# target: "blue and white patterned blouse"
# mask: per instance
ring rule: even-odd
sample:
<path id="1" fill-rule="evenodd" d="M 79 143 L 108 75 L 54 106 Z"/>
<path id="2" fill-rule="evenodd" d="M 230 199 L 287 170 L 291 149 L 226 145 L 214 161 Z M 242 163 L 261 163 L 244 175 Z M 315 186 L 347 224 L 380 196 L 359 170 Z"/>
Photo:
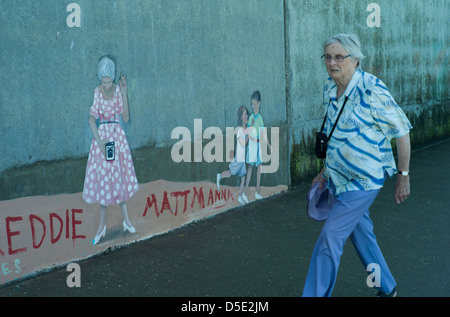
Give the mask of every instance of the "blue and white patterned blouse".
<path id="1" fill-rule="evenodd" d="M 360 70 L 356 70 L 343 95 L 337 101 L 337 85 L 331 77 L 326 82 L 323 93 L 323 104 L 328 113 L 323 133 L 329 134 L 347 95 L 349 98 L 331 138 L 328 143 L 324 177 L 330 177 L 336 189 L 336 195 L 347 191 L 360 190 L 370 190 L 382 188 L 386 172 L 390 177 L 397 172 L 390 141 L 394 138 L 399 138 L 409 133 L 412 126 L 404 113 L 394 100 L 384 83 L 375 76 Z"/>

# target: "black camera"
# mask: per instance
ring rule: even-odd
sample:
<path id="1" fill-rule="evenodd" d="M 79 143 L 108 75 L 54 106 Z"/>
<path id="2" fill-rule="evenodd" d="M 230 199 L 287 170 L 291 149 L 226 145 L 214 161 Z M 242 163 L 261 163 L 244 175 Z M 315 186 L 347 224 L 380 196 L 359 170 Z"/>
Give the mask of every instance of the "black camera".
<path id="1" fill-rule="evenodd" d="M 109 161 L 115 160 L 115 143 L 113 142 L 109 142 L 107 143 L 106 144 L 106 160 Z"/>
<path id="2" fill-rule="evenodd" d="M 326 158 L 326 154 L 327 148 L 328 138 L 326 134 L 322 132 L 317 132 L 316 137 L 316 146 L 315 150 L 317 157 L 321 159 Z"/>
<path id="3" fill-rule="evenodd" d="M 349 98 L 347 95 L 346 98 L 337 118 L 334 124 L 330 134 L 329 136 L 322 132 L 324 128 L 327 117 L 328 111 L 324 118 L 320 132 L 316 132 L 316 142 L 315 151 L 318 158 L 322 159 L 326 158 L 326 156 L 328 141 L 330 140 L 339 119 Z"/>

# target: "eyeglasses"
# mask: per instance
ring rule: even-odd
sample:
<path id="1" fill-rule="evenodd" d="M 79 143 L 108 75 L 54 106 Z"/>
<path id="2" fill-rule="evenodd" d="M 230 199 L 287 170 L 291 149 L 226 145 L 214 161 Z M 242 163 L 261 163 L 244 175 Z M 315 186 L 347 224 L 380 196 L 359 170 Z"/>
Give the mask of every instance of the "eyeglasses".
<path id="1" fill-rule="evenodd" d="M 351 56 L 351 54 L 345 56 L 339 55 L 337 55 L 334 57 L 325 54 L 320 57 L 323 58 L 324 58 L 325 62 L 329 63 L 329 61 L 330 63 L 332 58 L 333 60 L 334 58 L 335 62 L 340 63 L 344 61 L 347 58 Z"/>

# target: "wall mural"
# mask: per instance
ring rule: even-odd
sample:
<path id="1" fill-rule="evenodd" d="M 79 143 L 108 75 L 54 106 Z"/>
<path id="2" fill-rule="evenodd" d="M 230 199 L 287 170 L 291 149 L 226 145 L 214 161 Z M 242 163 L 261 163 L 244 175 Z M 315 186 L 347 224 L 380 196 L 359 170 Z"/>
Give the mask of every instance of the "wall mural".
<path id="1" fill-rule="evenodd" d="M 92 88 L 93 96 L 88 122 L 91 141 L 85 171 L 84 184 L 79 193 L 22 197 L 17 199 L 0 201 L 0 285 L 82 259 L 87 258 L 98 253 L 164 233 L 194 221 L 207 218 L 228 210 L 287 190 L 287 185 L 271 186 L 261 186 L 261 173 L 274 173 L 278 171 L 279 132 L 277 127 L 272 127 L 270 143 L 260 110 L 261 104 L 261 95 L 260 91 L 248 92 L 252 107 L 251 112 L 246 106 L 236 106 L 235 113 L 236 126 L 227 128 L 226 145 L 228 168 L 222 172 L 212 176 L 216 182 L 173 182 L 165 180 L 155 180 L 148 183 L 139 183 L 139 174 L 134 167 L 133 156 L 122 124 L 128 122 L 133 108 L 128 103 L 128 78 L 117 72 L 115 55 L 99 56 L 97 72 L 99 84 Z M 213 163 L 222 162 L 223 144 L 222 130 L 218 127 L 208 127 L 203 135 L 216 136 L 202 149 L 202 138 L 194 131 L 193 139 L 186 127 L 173 127 L 171 138 L 180 140 L 172 148 L 170 160 L 176 163 L 191 162 L 191 157 Z M 71 28 L 81 28 L 81 6 L 75 3 L 67 5 L 67 26 Z M 239 187 L 220 184 L 222 179 L 233 177 L 239 178 Z M 256 186 L 250 183 L 251 172 L 256 173 Z M 194 119 L 194 130 L 201 124 L 201 119 Z"/>

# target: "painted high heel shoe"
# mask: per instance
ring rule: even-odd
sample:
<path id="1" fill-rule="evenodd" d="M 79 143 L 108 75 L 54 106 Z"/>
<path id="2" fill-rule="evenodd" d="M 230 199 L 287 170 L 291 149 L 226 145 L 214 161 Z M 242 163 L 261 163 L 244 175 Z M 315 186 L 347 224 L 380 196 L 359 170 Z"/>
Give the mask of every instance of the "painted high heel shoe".
<path id="1" fill-rule="evenodd" d="M 123 228 L 124 232 L 128 230 L 131 233 L 135 233 L 136 231 L 134 227 L 133 226 L 129 227 L 126 223 L 124 219 L 123 224 Z"/>
<path id="2" fill-rule="evenodd" d="M 106 224 L 100 234 L 98 234 L 94 237 L 93 241 L 93 245 L 96 245 L 103 236 L 104 238 L 106 231 Z"/>

